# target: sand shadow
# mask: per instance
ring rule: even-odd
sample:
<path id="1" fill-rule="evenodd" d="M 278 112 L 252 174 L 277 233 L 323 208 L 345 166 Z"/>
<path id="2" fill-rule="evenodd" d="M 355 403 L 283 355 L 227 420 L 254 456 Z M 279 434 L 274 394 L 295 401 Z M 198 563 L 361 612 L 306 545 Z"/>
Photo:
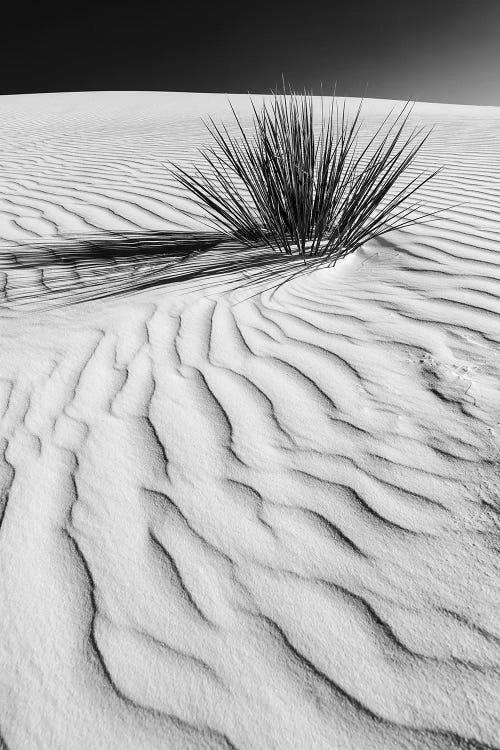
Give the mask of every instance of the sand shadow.
<path id="1" fill-rule="evenodd" d="M 230 241 L 222 234 L 203 232 L 128 232 L 75 235 L 68 235 L 45 242 L 34 242 L 0 250 L 0 304 L 7 308 L 61 306 L 136 293 L 170 284 L 189 282 L 189 289 L 193 290 L 202 286 L 208 290 L 234 275 L 240 288 L 271 283 L 275 286 L 304 267 L 295 260 L 264 248 L 249 249 Z"/>

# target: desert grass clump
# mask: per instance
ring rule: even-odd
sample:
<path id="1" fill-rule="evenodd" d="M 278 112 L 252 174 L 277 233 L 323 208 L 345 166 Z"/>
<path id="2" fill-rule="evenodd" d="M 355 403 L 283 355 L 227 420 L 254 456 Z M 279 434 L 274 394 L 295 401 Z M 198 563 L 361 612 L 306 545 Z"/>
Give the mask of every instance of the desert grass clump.
<path id="1" fill-rule="evenodd" d="M 173 175 L 191 194 L 194 202 L 211 227 L 247 246 L 265 246 L 283 253 L 333 262 L 350 253 L 372 238 L 423 220 L 430 215 L 423 212 L 421 201 L 411 200 L 415 193 L 440 170 L 402 180 L 430 133 L 418 127 L 408 131 L 408 120 L 412 106 L 409 102 L 396 114 L 390 113 L 378 128 L 360 145 L 362 101 L 353 116 L 349 115 L 345 102 L 340 107 L 334 96 L 328 106 L 320 97 L 321 122 L 315 122 L 313 95 L 285 91 L 273 94 L 258 109 L 252 100 L 253 118 L 249 132 L 231 104 L 236 127 L 232 133 L 225 124 L 218 125 L 211 119 L 205 124 L 213 144 L 200 150 L 201 164 L 190 171 L 171 164 Z"/>

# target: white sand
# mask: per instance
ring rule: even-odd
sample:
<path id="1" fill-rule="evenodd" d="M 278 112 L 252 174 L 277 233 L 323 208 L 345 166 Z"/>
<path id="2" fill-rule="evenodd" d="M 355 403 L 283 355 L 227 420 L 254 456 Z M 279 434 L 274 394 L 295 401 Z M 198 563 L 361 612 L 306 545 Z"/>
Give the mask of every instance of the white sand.
<path id="1" fill-rule="evenodd" d="M 66 233 L 176 229 L 187 223 L 167 202 L 185 205 L 161 162 L 190 159 L 205 136 L 198 117 L 227 111 L 224 96 L 150 93 L 85 93 L 3 97 L 0 101 L 0 234 L 2 241 L 0 327 L 0 688 L 0 734 L 8 750 L 117 750 L 151 748 L 338 749 L 500 747 L 499 425 L 500 420 L 500 108 L 418 105 L 414 118 L 438 127 L 419 164 L 448 168 L 424 190 L 431 207 L 464 202 L 431 225 L 393 234 L 332 269 L 322 270 L 234 305 L 256 290 L 236 290 L 238 278 L 211 276 L 71 306 L 51 307 L 89 290 L 89 273 L 82 264 L 55 268 L 49 256 L 42 272 L 21 266 L 24 243 Z M 368 101 L 367 120 L 377 122 L 390 103 Z M 102 264 L 100 285 L 104 290 L 121 268 Z M 207 256 L 216 269 L 220 258 L 216 249 Z"/>

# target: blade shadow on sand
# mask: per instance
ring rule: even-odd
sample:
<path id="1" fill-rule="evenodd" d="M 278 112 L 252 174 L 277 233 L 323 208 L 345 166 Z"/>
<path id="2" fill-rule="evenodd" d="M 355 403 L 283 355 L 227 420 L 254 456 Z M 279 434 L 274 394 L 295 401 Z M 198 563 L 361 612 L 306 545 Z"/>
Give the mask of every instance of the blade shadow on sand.
<path id="1" fill-rule="evenodd" d="M 0 305 L 10 309 L 56 307 L 137 293 L 175 283 L 187 283 L 190 292 L 203 286 L 207 291 L 234 275 L 237 288 L 272 282 L 271 287 L 278 285 L 295 273 L 306 270 L 302 262 L 264 248 L 250 249 L 230 241 L 222 234 L 203 232 L 153 232 L 138 232 L 67 235 L 44 242 L 34 242 L 0 249 Z"/>

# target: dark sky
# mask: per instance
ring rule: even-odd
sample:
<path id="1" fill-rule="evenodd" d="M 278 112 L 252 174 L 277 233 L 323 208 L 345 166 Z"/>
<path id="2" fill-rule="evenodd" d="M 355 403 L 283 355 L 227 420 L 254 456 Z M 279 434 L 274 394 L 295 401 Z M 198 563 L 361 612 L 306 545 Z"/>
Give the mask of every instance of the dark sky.
<path id="1" fill-rule="evenodd" d="M 188 0 L 145 2 L 109 1 L 57 5 L 41 0 L 35 3 L 9 0 L 10 12 L 2 11 L 0 31 L 0 90 L 1 94 L 58 91 L 97 90 L 143 90 L 236 92 L 267 92 L 280 81 L 282 74 L 295 88 L 329 91 L 336 80 L 338 94 L 442 102 L 500 104 L 500 0 L 352 0 L 348 2 L 305 0 L 301 3 L 267 0 L 192 3 Z"/>

